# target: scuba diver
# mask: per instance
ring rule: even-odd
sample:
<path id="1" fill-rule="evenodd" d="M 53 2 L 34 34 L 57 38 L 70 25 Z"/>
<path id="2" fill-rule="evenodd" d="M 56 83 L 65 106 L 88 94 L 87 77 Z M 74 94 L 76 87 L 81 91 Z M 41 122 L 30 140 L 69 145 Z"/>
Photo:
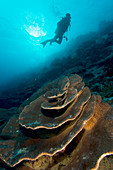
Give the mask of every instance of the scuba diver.
<path id="1" fill-rule="evenodd" d="M 57 27 L 55 31 L 55 35 L 54 38 L 46 40 L 40 43 L 41 44 L 42 44 L 44 48 L 45 46 L 49 41 L 51 46 L 53 42 L 55 42 L 59 44 L 61 44 L 63 38 L 66 38 L 66 42 L 68 40 L 66 36 L 64 36 L 64 33 L 68 31 L 68 27 L 70 31 L 71 24 L 70 26 L 71 18 L 71 17 L 69 13 L 67 13 L 65 17 L 61 17 L 63 18 L 57 23 Z"/>

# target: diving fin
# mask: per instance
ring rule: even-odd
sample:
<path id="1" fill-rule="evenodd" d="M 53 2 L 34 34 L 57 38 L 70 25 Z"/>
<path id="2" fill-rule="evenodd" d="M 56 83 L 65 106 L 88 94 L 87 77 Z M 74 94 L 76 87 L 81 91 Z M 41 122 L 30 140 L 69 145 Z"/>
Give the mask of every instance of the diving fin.
<path id="1" fill-rule="evenodd" d="M 45 45 L 50 41 L 48 40 L 41 42 L 40 44 L 44 45 L 43 46 L 44 49 Z"/>

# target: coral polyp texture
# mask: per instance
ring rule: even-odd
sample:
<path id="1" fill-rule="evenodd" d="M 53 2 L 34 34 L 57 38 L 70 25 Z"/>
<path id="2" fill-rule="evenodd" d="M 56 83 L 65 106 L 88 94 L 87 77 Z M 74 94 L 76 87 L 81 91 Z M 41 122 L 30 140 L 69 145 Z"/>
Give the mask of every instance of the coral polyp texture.
<path id="1" fill-rule="evenodd" d="M 63 76 L 53 81 L 46 84 L 40 89 L 36 92 L 18 108 L 20 113 L 12 117 L 3 129 L 0 138 L 0 159 L 8 165 L 13 167 L 19 163 L 24 160 L 29 161 L 29 160 L 34 161 L 40 157 L 44 155 L 53 156 L 57 153 L 63 152 L 77 139 L 77 144 L 75 148 L 73 148 L 73 153 L 70 160 L 65 166 L 64 169 L 94 169 L 98 169 L 100 161 L 106 156 L 113 154 L 113 108 L 109 105 L 102 102 L 101 96 L 92 95 L 88 87 L 87 88 L 81 78 L 77 74 L 69 76 Z"/>

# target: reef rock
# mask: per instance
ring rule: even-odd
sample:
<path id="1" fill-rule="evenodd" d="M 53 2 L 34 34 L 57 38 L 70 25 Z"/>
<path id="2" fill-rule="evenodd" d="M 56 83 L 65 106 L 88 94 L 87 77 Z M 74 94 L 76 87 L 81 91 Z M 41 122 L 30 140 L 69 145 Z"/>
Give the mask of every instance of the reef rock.
<path id="1" fill-rule="evenodd" d="M 92 95 L 88 87 L 84 87 L 84 83 L 81 78 L 76 74 L 68 77 L 66 76 L 61 77 L 58 79 L 48 83 L 41 88 L 20 106 L 19 110 L 20 114 L 12 117 L 7 124 L 3 129 L 0 138 L 0 159 L 8 165 L 12 167 L 18 164 L 23 160 L 30 161 L 35 161 L 44 155 L 52 157 L 60 152 L 64 153 L 66 149 L 72 145 L 74 140 L 77 144 L 75 148 L 73 148 L 73 153 L 70 160 L 65 165 L 64 169 L 77 169 L 81 170 L 86 169 L 97 169 L 101 160 L 107 155 L 113 154 L 113 111 L 112 107 L 107 104 L 101 102 L 101 96 Z"/>

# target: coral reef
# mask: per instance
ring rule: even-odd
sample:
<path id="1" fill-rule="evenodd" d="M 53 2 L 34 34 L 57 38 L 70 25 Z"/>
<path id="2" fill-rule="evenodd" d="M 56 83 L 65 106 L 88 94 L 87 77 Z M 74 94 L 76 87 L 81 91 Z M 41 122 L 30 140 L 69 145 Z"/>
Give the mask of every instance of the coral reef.
<path id="1" fill-rule="evenodd" d="M 49 82 L 37 91 L 19 107 L 18 112 L 20 113 L 15 115 L 11 118 L 3 129 L 0 136 L 0 156 L 1 162 L 3 162 L 10 167 L 19 166 L 22 161 L 27 161 L 23 166 L 28 166 L 36 170 L 35 162 L 44 158 L 45 157 L 44 169 L 53 168 L 55 165 L 58 170 L 60 160 L 54 164 L 53 161 L 56 156 L 61 154 L 65 155 L 63 159 L 70 157 L 63 167 L 63 169 L 88 169 L 98 169 L 100 162 L 105 156 L 112 155 L 113 153 L 112 142 L 113 144 L 113 108 L 109 105 L 102 102 L 101 96 L 92 95 L 88 87 L 86 87 L 81 77 L 76 74 L 68 76 L 63 76 L 51 82 Z M 33 161 L 32 165 L 31 166 L 30 161 Z"/>

